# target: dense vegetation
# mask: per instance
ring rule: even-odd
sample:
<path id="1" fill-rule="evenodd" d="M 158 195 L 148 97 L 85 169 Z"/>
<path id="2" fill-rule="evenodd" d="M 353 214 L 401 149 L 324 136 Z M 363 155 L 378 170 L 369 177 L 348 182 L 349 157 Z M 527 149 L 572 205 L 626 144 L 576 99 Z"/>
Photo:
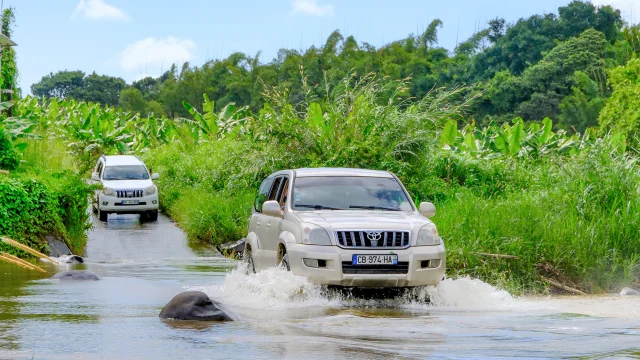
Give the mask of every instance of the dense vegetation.
<path id="1" fill-rule="evenodd" d="M 73 171 L 71 155 L 67 153 L 63 141 L 51 136 L 46 129 L 28 125 L 24 119 L 12 116 L 15 106 L 11 99 L 11 93 L 3 92 L 0 104 L 0 173 L 0 236 L 7 236 L 47 253 L 45 236 L 49 235 L 65 240 L 72 250 L 81 252 L 86 240 L 86 231 L 88 227 L 87 196 L 91 190 L 77 172 Z M 2 68 L 0 72 L 0 89 L 16 89 L 17 69 L 15 59 L 15 52 L 11 47 L 2 51 Z M 5 35 L 10 36 L 14 19 L 13 8 L 8 8 L 2 12 L 2 30 Z M 13 247 L 0 242 L 0 251 L 27 256 Z"/>
<path id="2" fill-rule="evenodd" d="M 196 67 L 174 66 L 159 78 L 146 78 L 129 85 L 116 78 L 65 71 L 47 76 L 31 90 L 38 98 L 26 98 L 15 104 L 15 116 L 2 121 L 15 146 L 5 145 L 9 165 L 20 155 L 33 171 L 55 164 L 53 168 L 87 170 L 100 153 L 140 153 L 154 170 L 160 173 L 161 205 L 194 240 L 216 243 L 243 238 L 256 187 L 265 176 L 278 169 L 313 166 L 339 166 L 391 170 L 401 178 L 416 201 L 434 201 L 439 209 L 434 219 L 448 247 L 448 275 L 472 275 L 516 291 L 541 291 L 546 285 L 541 276 L 591 292 L 614 290 L 640 280 L 639 188 L 640 180 L 637 152 L 639 70 L 639 28 L 624 25 L 617 10 L 575 0 L 555 14 L 537 15 L 508 26 L 499 18 L 450 52 L 437 46 L 437 29 L 443 24 L 437 19 L 424 32 L 376 49 L 334 32 L 323 46 L 304 51 L 281 50 L 277 59 L 265 64 L 255 57 L 237 54 Z M 64 161 L 30 153 L 39 146 L 65 147 Z M 481 257 L 477 253 L 516 255 L 518 259 Z"/>
<path id="3" fill-rule="evenodd" d="M 608 6 L 598 7 L 586 2 L 575 1 L 558 9 L 558 14 L 533 15 L 508 25 L 504 19 L 496 19 L 451 51 L 438 46 L 438 30 L 444 23 L 436 19 L 420 34 L 415 34 L 378 48 L 366 43 L 358 43 L 353 36 L 344 36 L 336 31 L 330 35 L 323 46 L 310 48 L 304 51 L 281 49 L 272 61 L 263 63 L 259 53 L 254 55 L 235 53 L 224 59 L 209 61 L 198 67 L 188 63 L 173 66 L 158 78 L 147 77 L 124 87 L 123 80 L 95 75 L 86 76 L 80 71 L 63 71 L 45 76 L 42 81 L 32 86 L 32 93 L 36 96 L 67 98 L 120 106 L 129 111 L 174 117 L 189 115 L 182 105 L 183 100 L 198 107 L 203 93 L 216 100 L 217 111 L 230 103 L 258 112 L 264 103 L 263 88 L 265 84 L 286 92 L 290 103 L 299 104 L 307 96 L 300 81 L 303 72 L 315 95 L 322 96 L 327 87 L 335 88 L 343 78 L 352 74 L 361 77 L 373 72 L 393 80 L 409 79 L 405 96 L 409 101 L 418 101 L 434 88 L 467 85 L 467 96 L 475 98 L 468 115 L 484 125 L 492 120 L 503 122 L 518 117 L 540 121 L 547 117 L 554 119 L 556 127 L 579 132 L 598 124 L 598 116 L 611 92 L 607 71 L 635 57 L 638 49 L 637 27 L 624 27 L 619 11 Z"/>

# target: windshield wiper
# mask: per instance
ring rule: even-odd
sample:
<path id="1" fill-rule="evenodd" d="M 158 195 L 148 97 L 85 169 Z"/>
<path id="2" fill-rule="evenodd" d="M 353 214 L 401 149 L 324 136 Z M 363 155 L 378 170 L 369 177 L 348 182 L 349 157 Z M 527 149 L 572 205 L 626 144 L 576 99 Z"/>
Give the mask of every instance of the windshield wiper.
<path id="1" fill-rule="evenodd" d="M 330 210 L 342 210 L 340 209 L 331 207 L 320 205 L 299 204 L 295 204 L 294 207 L 312 208 L 316 210 L 321 210 L 325 209 Z"/>
<path id="2" fill-rule="evenodd" d="M 376 210 L 380 210 L 397 211 L 401 211 L 400 209 L 387 207 L 379 206 L 366 206 L 352 205 L 348 207 L 350 208 L 363 209 Z"/>

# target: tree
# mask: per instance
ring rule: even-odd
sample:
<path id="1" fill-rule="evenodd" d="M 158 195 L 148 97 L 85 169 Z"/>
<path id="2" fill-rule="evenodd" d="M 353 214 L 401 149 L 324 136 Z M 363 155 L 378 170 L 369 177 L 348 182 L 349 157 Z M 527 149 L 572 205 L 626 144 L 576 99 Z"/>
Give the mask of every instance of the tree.
<path id="1" fill-rule="evenodd" d="M 607 100 L 606 104 L 600 113 L 599 120 L 603 133 L 610 131 L 623 133 L 632 144 L 636 146 L 640 144 L 640 59 L 632 59 L 624 66 L 620 66 L 612 70 L 609 77 L 609 83 L 613 89 L 611 97 Z"/>
<path id="2" fill-rule="evenodd" d="M 0 89 L 5 89 L 20 93 L 17 86 L 18 72 L 15 51 L 12 47 L 4 48 L 0 57 L 1 64 L 0 79 Z M 15 21 L 14 8 L 9 7 L 3 11 L 1 21 L 2 33 L 10 39 Z M 10 92 L 0 94 L 0 101 L 7 101 L 12 99 L 12 93 Z M 12 116 L 12 108 L 7 109 L 7 116 Z"/>
<path id="3" fill-rule="evenodd" d="M 82 101 L 88 101 L 100 103 L 104 105 L 117 106 L 121 90 L 125 88 L 126 84 L 124 80 L 120 78 L 103 75 L 97 75 L 95 72 L 84 78 L 83 86 L 80 88 L 76 88 L 70 92 L 69 97 Z"/>
<path id="4" fill-rule="evenodd" d="M 128 111 L 130 111 L 144 114 L 147 110 L 147 104 L 143 97 L 141 93 L 137 88 L 133 87 L 129 87 L 121 90 L 119 98 L 119 106 Z"/>
<path id="5" fill-rule="evenodd" d="M 82 101 L 88 101 L 101 103 L 106 105 L 117 106 L 120 92 L 126 85 L 123 79 L 119 78 L 102 75 L 97 75 L 95 72 L 87 76 L 81 71 L 68 71 L 64 70 L 55 74 L 51 73 L 43 77 L 40 82 L 33 84 L 31 88 L 32 93 L 37 97 L 58 98 L 70 98 Z"/>
<path id="6" fill-rule="evenodd" d="M 38 97 L 57 98 L 66 98 L 69 94 L 71 92 L 78 88 L 82 87 L 84 83 L 84 73 L 81 71 L 66 71 L 60 71 L 55 74 L 51 73 L 43 77 L 39 82 L 35 83 L 31 86 L 31 90 L 32 94 Z"/>

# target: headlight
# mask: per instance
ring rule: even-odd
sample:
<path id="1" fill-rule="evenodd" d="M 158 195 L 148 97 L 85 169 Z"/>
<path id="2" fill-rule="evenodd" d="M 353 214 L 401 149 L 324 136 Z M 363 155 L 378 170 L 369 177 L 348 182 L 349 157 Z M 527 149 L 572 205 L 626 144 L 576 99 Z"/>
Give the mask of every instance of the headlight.
<path id="1" fill-rule="evenodd" d="M 419 246 L 427 246 L 440 245 L 441 241 L 435 226 L 429 225 L 425 225 L 419 231 L 417 240 L 416 245 Z"/>
<path id="2" fill-rule="evenodd" d="M 332 245 L 329 235 L 326 230 L 322 227 L 316 225 L 310 224 L 306 224 L 303 229 L 303 243 L 311 245 Z"/>
<path id="3" fill-rule="evenodd" d="M 114 196 L 115 194 L 114 190 L 110 188 L 106 188 L 106 186 L 103 190 L 103 194 L 107 196 Z"/>
<path id="4" fill-rule="evenodd" d="M 156 187 L 157 186 L 153 185 L 144 190 L 144 195 L 146 196 L 154 194 L 156 191 Z"/>

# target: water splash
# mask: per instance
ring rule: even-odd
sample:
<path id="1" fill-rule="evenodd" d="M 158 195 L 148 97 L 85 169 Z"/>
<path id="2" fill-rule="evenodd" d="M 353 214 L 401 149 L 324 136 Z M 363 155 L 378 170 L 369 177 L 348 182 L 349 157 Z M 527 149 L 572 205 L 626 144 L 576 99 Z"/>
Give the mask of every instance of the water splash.
<path id="1" fill-rule="evenodd" d="M 231 306 L 252 309 L 268 309 L 277 310 L 318 306 L 327 307 L 381 307 L 419 310 L 466 311 L 489 311 L 513 309 L 519 303 L 507 291 L 501 290 L 479 280 L 470 278 L 446 279 L 437 286 L 427 286 L 410 289 L 396 297 L 383 299 L 366 299 L 354 297 L 347 294 L 329 291 L 323 286 L 312 283 L 307 278 L 295 275 L 281 268 L 273 268 L 254 274 L 248 274 L 246 265 L 242 264 L 226 275 L 224 282 L 220 285 L 199 289 Z"/>

